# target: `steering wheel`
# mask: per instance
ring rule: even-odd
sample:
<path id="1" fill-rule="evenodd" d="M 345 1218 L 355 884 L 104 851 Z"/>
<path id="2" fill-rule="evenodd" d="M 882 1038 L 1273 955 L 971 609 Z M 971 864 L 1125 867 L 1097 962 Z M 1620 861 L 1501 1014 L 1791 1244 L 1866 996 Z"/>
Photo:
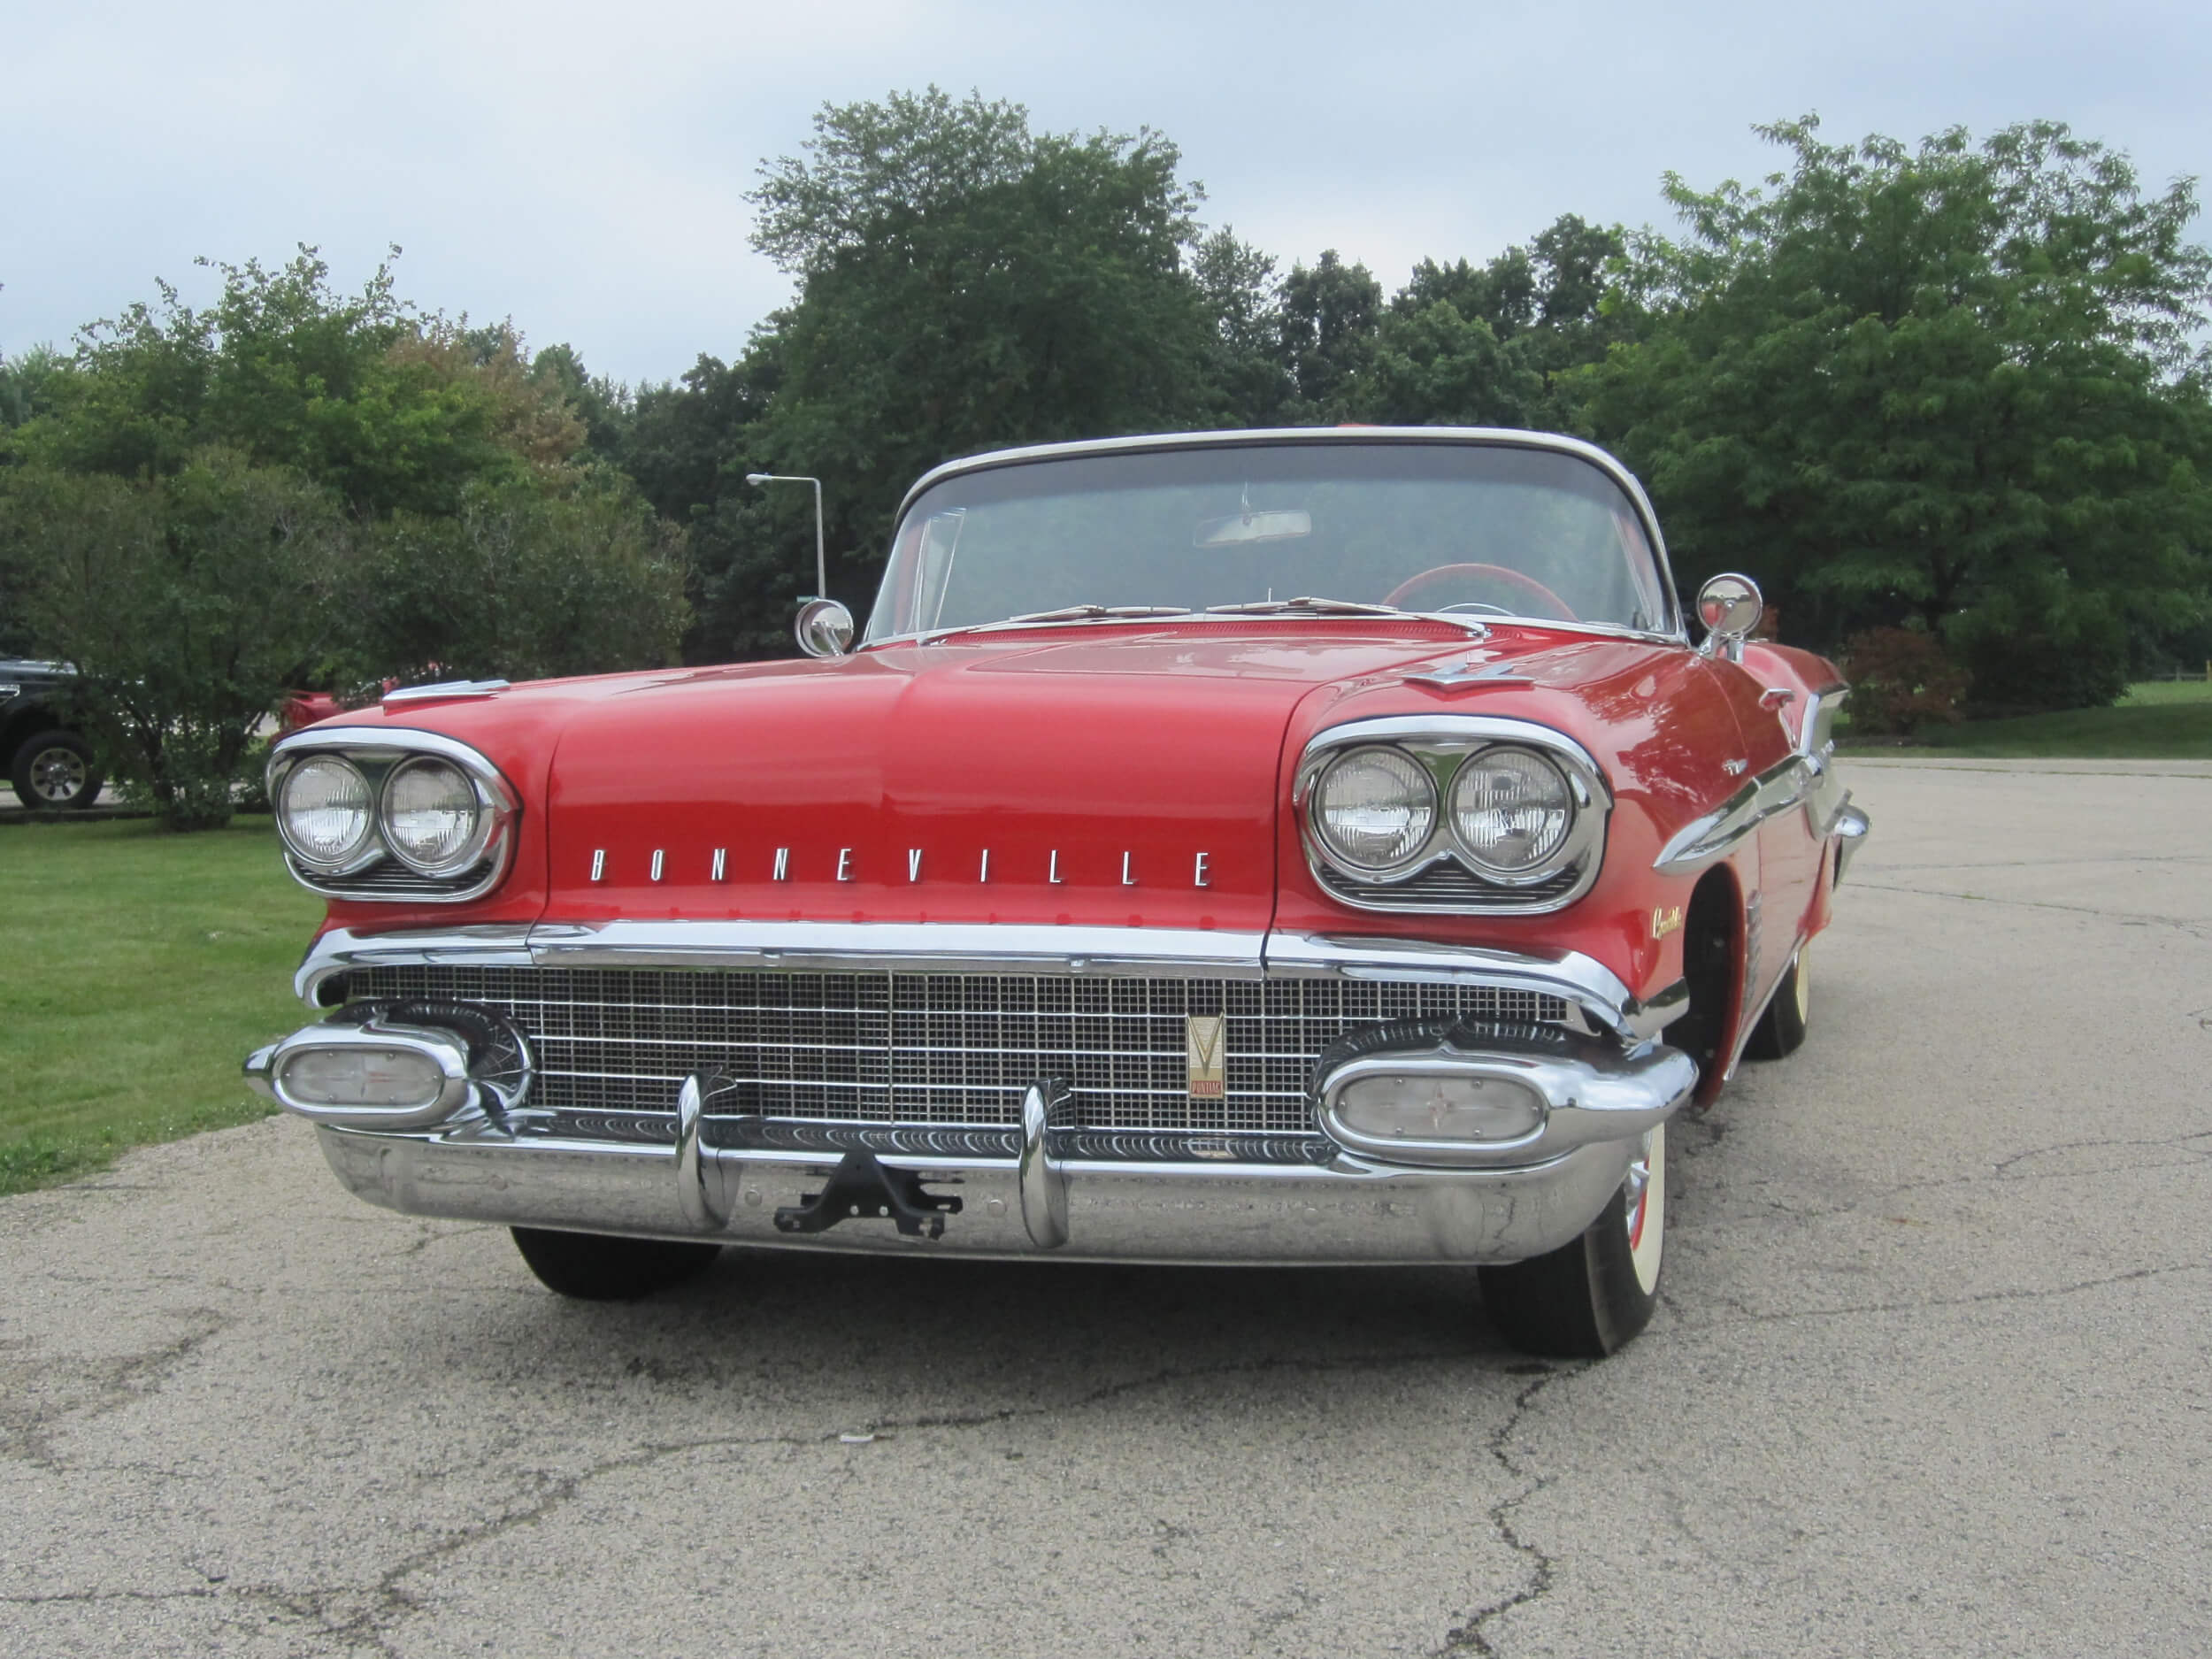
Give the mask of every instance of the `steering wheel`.
<path id="1" fill-rule="evenodd" d="M 1539 614 L 1557 620 L 1574 621 L 1578 619 L 1571 607 L 1547 586 L 1525 573 L 1497 565 L 1483 563 L 1455 563 L 1434 567 L 1411 576 L 1385 596 L 1383 603 L 1407 608 L 1407 599 L 1429 587 L 1457 582 L 1468 578 L 1490 578 L 1522 593 L 1545 608 Z"/>

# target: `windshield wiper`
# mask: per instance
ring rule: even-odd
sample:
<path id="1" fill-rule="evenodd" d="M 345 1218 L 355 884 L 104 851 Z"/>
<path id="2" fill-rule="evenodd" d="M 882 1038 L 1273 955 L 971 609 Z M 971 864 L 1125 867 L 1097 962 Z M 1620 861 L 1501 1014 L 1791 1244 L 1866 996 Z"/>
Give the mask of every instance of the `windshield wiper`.
<path id="1" fill-rule="evenodd" d="M 1187 607 L 1172 606 L 1103 605 L 1087 603 L 1051 611 L 1018 615 L 1003 619 L 1009 624 L 1038 623 L 1106 618 L 1131 618 L 1160 616 L 1176 616 L 1190 614 Z"/>
<path id="2" fill-rule="evenodd" d="M 1396 606 L 1312 596 L 1300 596 L 1280 601 L 1263 601 L 1208 607 L 1208 614 L 1269 614 L 1287 611 L 1319 614 L 1393 616 L 1409 614 Z"/>

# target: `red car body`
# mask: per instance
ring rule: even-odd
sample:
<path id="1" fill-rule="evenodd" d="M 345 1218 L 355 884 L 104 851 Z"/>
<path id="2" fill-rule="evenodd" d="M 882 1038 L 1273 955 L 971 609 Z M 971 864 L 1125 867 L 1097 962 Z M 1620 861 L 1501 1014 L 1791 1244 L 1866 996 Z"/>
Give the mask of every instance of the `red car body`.
<path id="1" fill-rule="evenodd" d="M 1189 974 L 1362 973 L 1410 987 L 1447 982 L 1603 986 L 1580 1022 L 1640 1067 L 1674 1066 L 1639 1119 L 1646 1137 L 1691 1087 L 1710 1099 L 1784 992 L 1802 1030 L 1802 961 L 1864 822 L 1835 782 L 1825 725 L 1844 689 L 1824 660 L 1774 645 L 1532 618 L 1471 627 L 1463 616 L 1284 613 L 1064 619 L 882 641 L 833 657 L 414 692 L 287 740 L 285 761 L 425 741 L 465 746 L 510 798 L 490 880 L 475 895 L 362 889 L 293 864 L 332 900 L 300 984 L 312 1007 L 416 983 L 351 978 L 373 964 L 444 962 L 641 974 L 827 972 L 843 961 L 948 973 L 1008 942 L 987 972 L 1128 972 L 1150 952 Z M 1118 1212 L 1113 1158 L 1054 1164 L 1094 1179 L 1023 1187 L 1053 1125 L 1018 1131 L 1012 1099 L 959 1121 L 1010 1137 L 985 1157 L 946 1125 L 906 1123 L 910 1138 L 785 1147 L 790 1214 L 825 1192 L 939 1180 L 1021 1213 L 968 1248 L 1172 1259 L 1520 1262 L 1558 1256 L 1598 1224 L 1581 1211 L 1621 1182 L 1616 1165 L 1571 1199 L 1529 1184 L 1586 1154 L 1571 1139 L 1506 1171 L 1399 1168 L 1371 1145 L 1306 1134 L 1356 1191 L 1410 1194 L 1411 1221 L 1374 1245 L 1320 1225 L 1311 1248 L 1239 1243 L 1256 1217 L 1329 1208 L 1270 1182 L 1249 1141 L 1171 1148 Z M 1412 728 L 1466 745 L 1531 733 L 1594 762 L 1609 802 L 1594 876 L 1567 902 L 1408 908 L 1336 879 L 1311 838 L 1310 783 L 1340 734 Z M 693 1056 L 666 1058 L 665 1100 L 631 1127 L 687 1168 L 651 1204 L 579 1197 L 594 1156 L 569 1116 L 540 1164 L 568 1160 L 532 1200 L 512 1174 L 532 1134 L 500 1122 L 396 1125 L 286 1099 L 322 1123 L 330 1161 L 354 1191 L 392 1206 L 615 1239 L 744 1239 L 833 1248 L 912 1248 L 916 1233 L 852 1224 L 778 1239 L 758 1209 L 761 1164 L 699 1137 L 700 1108 L 677 1100 Z M 1085 1226 L 1147 1203 L 1202 1208 L 1221 1192 L 1218 1229 Z M 549 1053 L 548 1015 L 511 988 L 493 1002 Z M 982 1228 L 973 1202 L 929 1241 L 953 1248 Z M 1583 448 L 1526 434 L 1460 434 L 1463 442 Z M 1552 1096 L 1553 1118 L 1573 1118 L 1587 1068 Z M 1077 1217 L 1031 1216 L 1071 1191 Z M 1467 1025 L 1430 1049 L 1458 1056 Z"/>

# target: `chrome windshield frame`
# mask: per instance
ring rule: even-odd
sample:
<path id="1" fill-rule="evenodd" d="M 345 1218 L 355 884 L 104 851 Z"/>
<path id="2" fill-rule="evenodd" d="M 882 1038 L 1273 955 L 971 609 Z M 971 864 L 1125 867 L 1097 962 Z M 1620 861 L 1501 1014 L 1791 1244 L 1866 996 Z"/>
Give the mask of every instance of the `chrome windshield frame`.
<path id="1" fill-rule="evenodd" d="M 929 489 L 949 479 L 1002 467 L 1106 455 L 1215 449 L 1394 443 L 1523 449 L 1569 456 L 1594 465 L 1628 496 L 1657 566 L 1662 598 L 1671 620 L 1668 627 L 1643 631 L 1618 624 L 1571 622 L 1549 618 L 1484 615 L 1483 623 L 1536 626 L 1689 646 L 1690 636 L 1657 515 L 1640 481 L 1618 459 L 1599 447 L 1564 434 L 1509 428 L 1366 426 L 1338 428 L 1263 428 L 1145 435 L 1037 445 L 991 451 L 946 462 L 925 473 L 907 491 L 894 518 L 894 541 L 912 504 Z M 928 643 L 936 638 L 1005 626 L 993 622 L 864 638 L 856 649 Z M 1406 620 L 1472 620 L 1448 613 L 1407 612 Z M 1361 619 L 1386 624 L 1397 618 L 1386 616 Z M 1022 626 L 1057 626 L 1059 623 L 1028 623 Z"/>

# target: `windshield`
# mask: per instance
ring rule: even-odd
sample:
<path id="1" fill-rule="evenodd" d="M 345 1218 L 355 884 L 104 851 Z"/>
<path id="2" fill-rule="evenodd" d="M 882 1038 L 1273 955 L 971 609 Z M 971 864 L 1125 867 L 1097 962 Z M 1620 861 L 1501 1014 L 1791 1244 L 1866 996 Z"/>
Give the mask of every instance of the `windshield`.
<path id="1" fill-rule="evenodd" d="M 1082 616 L 1120 606 L 1180 611 L 1313 598 L 1457 615 L 1577 621 L 1657 632 L 1671 626 L 1657 566 L 1628 495 L 1599 468 L 1571 454 L 1511 446 L 1396 442 L 1268 442 L 1084 455 L 995 467 L 948 478 L 917 499 L 902 521 L 864 638 L 872 641 L 1065 611 Z"/>

